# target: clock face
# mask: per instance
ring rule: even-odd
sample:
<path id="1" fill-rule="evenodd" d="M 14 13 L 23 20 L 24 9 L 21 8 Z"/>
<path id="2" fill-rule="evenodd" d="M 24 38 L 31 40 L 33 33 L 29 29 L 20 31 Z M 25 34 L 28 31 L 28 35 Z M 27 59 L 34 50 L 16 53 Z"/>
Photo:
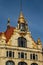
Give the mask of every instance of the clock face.
<path id="1" fill-rule="evenodd" d="M 11 61 L 9 61 L 5 64 L 8 65 L 13 65 L 15 64 Z"/>

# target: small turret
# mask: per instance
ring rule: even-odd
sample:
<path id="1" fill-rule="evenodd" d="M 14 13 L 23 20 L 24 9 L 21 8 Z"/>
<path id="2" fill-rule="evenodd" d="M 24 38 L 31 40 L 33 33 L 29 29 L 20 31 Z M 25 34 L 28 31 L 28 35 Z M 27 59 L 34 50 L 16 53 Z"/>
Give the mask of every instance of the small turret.
<path id="1" fill-rule="evenodd" d="M 40 38 L 38 38 L 37 43 L 39 45 L 41 45 L 42 44 Z"/>
<path id="2" fill-rule="evenodd" d="M 38 38 L 37 43 L 39 49 L 42 49 L 42 44 L 40 38 Z"/>
<path id="3" fill-rule="evenodd" d="M 18 18 L 18 23 L 25 23 L 25 20 L 22 12 L 20 12 L 19 19 Z"/>
<path id="4" fill-rule="evenodd" d="M 22 12 L 20 12 L 20 15 L 18 21 L 18 27 L 20 30 L 21 31 L 27 31 L 28 27 L 27 29 L 28 26 L 26 21 L 24 17 Z"/>

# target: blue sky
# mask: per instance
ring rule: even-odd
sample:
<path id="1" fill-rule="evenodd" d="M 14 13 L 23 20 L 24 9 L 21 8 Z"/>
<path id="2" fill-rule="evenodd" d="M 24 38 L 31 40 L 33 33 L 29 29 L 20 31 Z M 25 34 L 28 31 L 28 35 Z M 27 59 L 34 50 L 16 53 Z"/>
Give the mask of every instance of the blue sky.
<path id="1" fill-rule="evenodd" d="M 25 18 L 27 19 L 30 32 L 31 32 L 32 36 L 34 39 L 35 40 L 37 40 L 40 36 L 40 38 L 43 44 L 43 0 L 22 0 L 22 10 Z M 20 0 L 0 0 L 0 32 L 5 31 L 7 27 L 7 19 L 10 18 L 10 22 L 11 26 L 15 27 L 17 24 L 18 19 L 20 12 Z"/>

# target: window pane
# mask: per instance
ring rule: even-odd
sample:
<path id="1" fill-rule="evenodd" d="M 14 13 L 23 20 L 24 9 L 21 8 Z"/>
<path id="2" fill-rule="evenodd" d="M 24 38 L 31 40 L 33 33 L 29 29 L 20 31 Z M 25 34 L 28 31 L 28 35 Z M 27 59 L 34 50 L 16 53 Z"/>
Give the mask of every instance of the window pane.
<path id="1" fill-rule="evenodd" d="M 21 47 L 26 47 L 27 45 L 27 43 L 25 42 L 27 42 L 25 38 L 21 37 L 19 37 L 18 40 L 18 46 Z"/>
<path id="2" fill-rule="evenodd" d="M 10 51 L 7 51 L 6 54 L 7 57 L 14 57 L 14 52 Z"/>
<path id="3" fill-rule="evenodd" d="M 25 25 L 26 24 L 22 23 L 20 25 L 20 29 L 21 31 L 25 31 L 26 30 Z"/>
<path id="4" fill-rule="evenodd" d="M 33 63 L 30 65 L 39 65 L 37 63 Z"/>
<path id="5" fill-rule="evenodd" d="M 20 58 L 20 53 L 18 53 L 18 58 Z"/>
<path id="6" fill-rule="evenodd" d="M 15 65 L 13 61 L 8 61 L 7 60 L 6 65 Z"/>
<path id="7" fill-rule="evenodd" d="M 14 51 L 12 54 L 13 58 L 14 56 Z"/>
<path id="8" fill-rule="evenodd" d="M 35 54 L 33 54 L 33 60 L 35 60 Z"/>
<path id="9" fill-rule="evenodd" d="M 12 51 L 9 51 L 9 57 L 12 57 Z"/>
<path id="10" fill-rule="evenodd" d="M 36 60 L 38 60 L 38 56 L 36 54 Z"/>
<path id="11" fill-rule="evenodd" d="M 24 58 L 24 53 L 21 53 L 21 58 Z"/>
<path id="12" fill-rule="evenodd" d="M 30 59 L 32 59 L 32 54 L 30 54 Z"/>
<path id="13" fill-rule="evenodd" d="M 7 50 L 6 55 L 8 58 L 8 52 Z"/>
<path id="14" fill-rule="evenodd" d="M 18 65 L 27 65 L 27 63 L 23 62 L 19 62 Z"/>
<path id="15" fill-rule="evenodd" d="M 27 53 L 25 53 L 25 59 L 27 59 Z"/>

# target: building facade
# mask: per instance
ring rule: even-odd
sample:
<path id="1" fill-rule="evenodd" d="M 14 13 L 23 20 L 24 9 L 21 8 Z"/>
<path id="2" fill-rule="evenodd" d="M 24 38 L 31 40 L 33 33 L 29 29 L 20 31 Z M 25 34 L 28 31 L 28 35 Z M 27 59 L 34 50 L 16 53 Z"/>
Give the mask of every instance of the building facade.
<path id="1" fill-rule="evenodd" d="M 0 32 L 0 65 L 43 65 L 43 57 L 42 48 L 42 44 L 40 38 L 37 38 L 39 39 L 35 42 L 31 35 L 31 33 L 28 28 L 28 24 L 24 17 L 22 12 L 20 12 L 20 15 L 18 19 L 18 23 L 17 27 L 14 27 L 10 26 L 10 21 L 8 18 L 7 30 L 4 32 Z"/>

